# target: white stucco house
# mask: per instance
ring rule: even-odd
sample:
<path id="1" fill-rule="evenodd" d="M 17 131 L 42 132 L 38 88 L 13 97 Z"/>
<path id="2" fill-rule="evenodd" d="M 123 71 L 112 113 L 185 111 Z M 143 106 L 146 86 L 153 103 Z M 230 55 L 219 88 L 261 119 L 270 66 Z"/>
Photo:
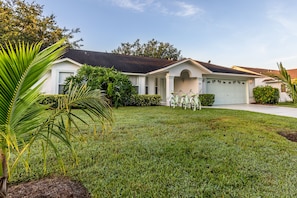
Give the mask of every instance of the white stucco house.
<path id="1" fill-rule="evenodd" d="M 180 94 L 185 94 L 189 92 L 203 94 L 215 94 L 215 101 L 214 105 L 227 104 L 244 104 L 253 102 L 252 88 L 255 86 L 255 79 L 257 75 L 246 72 L 195 60 L 188 58 L 176 61 L 171 60 L 134 56 L 121 55 L 109 53 L 97 52 L 81 50 L 69 49 L 62 58 L 55 62 L 50 71 L 45 77 L 47 78 L 41 92 L 48 94 L 59 94 L 63 88 L 65 78 L 71 75 L 75 75 L 78 69 L 85 64 L 93 66 L 112 67 L 128 75 L 133 85 L 137 90 L 139 94 L 160 94 L 162 99 L 162 104 L 167 105 L 171 93 Z"/>
<path id="2" fill-rule="evenodd" d="M 275 70 L 259 68 L 255 68 L 239 66 L 232 66 L 232 68 L 237 70 L 247 72 L 253 74 L 258 75 L 258 78 L 255 78 L 255 87 L 260 86 L 271 86 L 271 87 L 279 89 L 280 97 L 279 102 L 283 102 L 292 101 L 292 100 L 288 93 L 287 94 L 287 89 L 285 84 L 282 81 L 272 77 L 274 75 L 279 75 L 279 70 Z M 292 79 L 297 76 L 297 70 L 295 69 L 291 69 L 293 70 L 287 70 L 287 72 L 291 75 Z"/>

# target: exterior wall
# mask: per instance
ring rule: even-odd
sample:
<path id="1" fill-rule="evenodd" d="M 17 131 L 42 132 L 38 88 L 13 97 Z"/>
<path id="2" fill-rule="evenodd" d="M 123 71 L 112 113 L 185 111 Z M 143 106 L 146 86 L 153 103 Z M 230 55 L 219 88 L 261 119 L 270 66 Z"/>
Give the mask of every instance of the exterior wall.
<path id="1" fill-rule="evenodd" d="M 41 81 L 45 80 L 45 81 L 42 87 L 41 88 L 41 93 L 45 94 L 49 94 L 53 93 L 52 88 L 53 86 L 51 82 L 52 82 L 52 78 L 51 71 L 50 71 L 44 75 L 41 80 Z"/>
<path id="2" fill-rule="evenodd" d="M 44 83 L 43 87 L 41 89 L 42 92 L 48 94 L 58 94 L 58 87 L 59 73 L 62 72 L 72 72 L 76 75 L 78 68 L 79 70 L 79 66 L 75 65 L 74 64 L 67 61 L 65 62 L 58 63 L 53 65 L 51 70 L 50 72 L 46 74 L 44 78 L 47 78 Z"/>
<path id="3" fill-rule="evenodd" d="M 148 82 L 147 81 L 148 89 L 148 94 L 153 95 L 151 94 L 155 94 L 155 77 L 149 77 L 147 78 Z"/>
<path id="4" fill-rule="evenodd" d="M 170 76 L 180 77 L 182 71 L 185 70 L 189 71 L 190 75 L 190 79 L 191 77 L 202 78 L 202 77 L 203 72 L 196 66 L 191 64 L 190 64 L 186 62 L 182 64 L 177 67 L 172 68 L 169 70 Z"/>
<path id="5" fill-rule="evenodd" d="M 177 93 L 181 92 L 185 94 L 191 92 L 195 93 L 199 93 L 198 87 L 199 89 L 198 79 L 196 78 L 183 79 L 179 77 L 176 77 L 174 81 L 175 87 L 174 92 Z"/>

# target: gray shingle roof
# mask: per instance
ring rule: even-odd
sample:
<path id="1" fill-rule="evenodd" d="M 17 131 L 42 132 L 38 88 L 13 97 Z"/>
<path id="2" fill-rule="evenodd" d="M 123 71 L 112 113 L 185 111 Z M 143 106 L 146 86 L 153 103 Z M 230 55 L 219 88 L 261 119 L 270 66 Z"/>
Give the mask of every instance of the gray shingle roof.
<path id="1" fill-rule="evenodd" d="M 97 52 L 81 50 L 69 49 L 64 55 L 64 56 L 82 64 L 87 64 L 87 65 L 107 67 L 109 68 L 113 67 L 119 71 L 130 73 L 146 73 L 160 69 L 168 66 L 178 61 L 174 61 L 165 59 L 161 59 L 145 57 L 135 56 L 122 55 L 110 53 Z"/>
<path id="2" fill-rule="evenodd" d="M 197 62 L 209 70 L 215 73 L 221 73 L 236 74 L 247 75 L 251 75 L 251 73 L 241 71 L 234 69 L 221 66 L 215 65 L 216 64 L 207 63 L 199 61 L 195 61 Z"/>
<path id="3" fill-rule="evenodd" d="M 72 49 L 68 49 L 68 51 L 64 54 L 64 58 L 69 58 L 79 63 L 84 64 L 95 66 L 100 66 L 109 68 L 113 67 L 119 71 L 130 73 L 140 73 L 145 74 L 157 70 L 164 68 L 180 61 L 175 61 L 171 60 L 155 58 L 136 56 L 121 55 L 117 54 L 100 52 Z M 199 61 L 195 61 L 214 73 L 225 73 L 232 74 L 251 75 L 250 73 L 239 71 L 234 69 L 203 62 Z"/>

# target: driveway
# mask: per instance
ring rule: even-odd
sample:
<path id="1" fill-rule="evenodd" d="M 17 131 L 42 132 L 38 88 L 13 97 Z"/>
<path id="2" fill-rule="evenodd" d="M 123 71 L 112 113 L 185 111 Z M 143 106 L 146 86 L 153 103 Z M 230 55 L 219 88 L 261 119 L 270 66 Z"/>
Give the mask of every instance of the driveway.
<path id="1" fill-rule="evenodd" d="M 292 117 L 297 118 L 297 108 L 284 107 L 269 105 L 248 104 L 247 104 L 240 104 L 236 105 L 218 105 L 210 107 L 212 108 L 232 109 L 234 110 L 242 110 L 256 112 L 268 114 L 283 116 Z"/>

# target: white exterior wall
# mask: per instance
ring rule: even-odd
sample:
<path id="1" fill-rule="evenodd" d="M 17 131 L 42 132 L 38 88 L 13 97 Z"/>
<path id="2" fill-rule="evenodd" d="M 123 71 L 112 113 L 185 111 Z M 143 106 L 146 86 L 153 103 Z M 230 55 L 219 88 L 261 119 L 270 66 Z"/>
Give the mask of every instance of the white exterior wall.
<path id="1" fill-rule="evenodd" d="M 184 80 L 180 78 L 176 78 L 174 82 L 175 84 L 175 88 L 174 92 L 177 93 L 181 91 L 185 94 L 191 92 L 196 93 L 194 94 L 198 93 L 197 94 L 199 93 L 198 86 L 199 88 L 198 79 L 196 78 Z"/>
<path id="2" fill-rule="evenodd" d="M 79 68 L 79 66 L 67 61 L 64 62 L 58 63 L 57 63 L 52 66 L 51 71 L 47 74 L 45 75 L 45 79 L 47 76 L 47 78 L 42 88 L 41 89 L 42 92 L 48 94 L 58 94 L 58 88 L 59 82 L 58 84 L 59 77 L 59 73 L 62 72 L 73 72 L 75 76 L 76 73 Z"/>
<path id="3" fill-rule="evenodd" d="M 150 77 L 146 78 L 148 79 L 147 86 L 148 84 L 148 94 L 152 95 L 155 94 L 155 77 Z"/>
<path id="4" fill-rule="evenodd" d="M 145 94 L 146 78 L 145 76 L 140 76 L 138 77 L 139 89 L 139 94 L 141 95 Z"/>
<path id="5" fill-rule="evenodd" d="M 45 80 L 45 82 L 44 82 L 42 87 L 41 88 L 41 93 L 45 94 L 49 94 L 52 93 L 52 82 L 51 84 L 52 78 L 51 71 L 50 71 L 44 75 L 41 79 L 41 81 Z"/>
<path id="6" fill-rule="evenodd" d="M 170 76 L 180 77 L 178 76 L 180 76 L 182 71 L 184 70 L 188 70 L 190 74 L 190 77 L 195 77 L 202 78 L 202 76 L 203 72 L 196 66 L 188 63 L 184 63 L 180 65 L 177 66 L 179 67 L 174 67 L 170 69 L 169 70 Z"/>

